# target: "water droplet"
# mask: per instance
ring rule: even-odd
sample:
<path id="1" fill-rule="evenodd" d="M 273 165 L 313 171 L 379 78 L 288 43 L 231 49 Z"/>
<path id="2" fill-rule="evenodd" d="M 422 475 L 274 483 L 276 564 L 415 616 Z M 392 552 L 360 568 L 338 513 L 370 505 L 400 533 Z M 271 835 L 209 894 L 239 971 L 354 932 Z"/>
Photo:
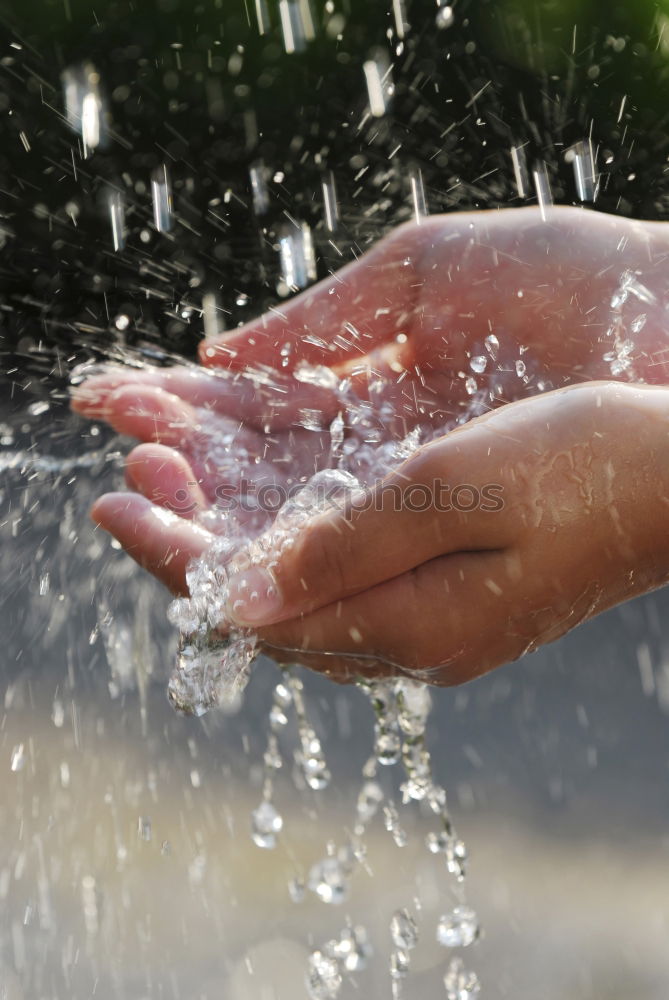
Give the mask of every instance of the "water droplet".
<path id="1" fill-rule="evenodd" d="M 454 14 L 452 6 L 443 6 L 438 11 L 435 19 L 436 27 L 441 30 L 451 27 L 454 22 Z"/>
<path id="2" fill-rule="evenodd" d="M 402 679 L 397 682 L 396 688 L 397 692 L 398 720 L 400 728 L 404 734 L 413 737 L 419 737 L 424 735 L 428 716 L 432 706 L 432 700 L 427 684 Z"/>
<path id="3" fill-rule="evenodd" d="M 270 801 L 265 800 L 252 812 L 252 836 L 255 844 L 259 847 L 266 849 L 272 849 L 276 847 L 277 839 L 276 835 L 280 832 L 283 826 L 283 819 L 274 806 Z"/>
<path id="4" fill-rule="evenodd" d="M 299 224 L 291 222 L 283 227 L 278 242 L 282 277 L 286 287 L 290 290 L 296 290 L 304 288 L 317 277 L 315 250 L 310 226 L 305 221 Z"/>
<path id="5" fill-rule="evenodd" d="M 274 729 L 286 726 L 288 722 L 288 718 L 283 709 L 275 703 L 271 708 L 269 715 L 270 726 Z"/>
<path id="6" fill-rule="evenodd" d="M 447 797 L 445 789 L 438 785 L 433 784 L 429 790 L 426 797 L 427 802 L 433 813 L 440 814 L 444 813 L 446 809 Z"/>
<path id="7" fill-rule="evenodd" d="M 401 740 L 399 735 L 396 731 L 380 732 L 375 744 L 375 751 L 378 762 L 382 765 L 387 766 L 394 765 L 399 759 L 401 751 Z"/>
<path id="8" fill-rule="evenodd" d="M 363 785 L 360 791 L 357 802 L 357 817 L 360 823 L 367 824 L 375 816 L 384 797 L 383 792 L 379 784 L 374 781 L 367 781 Z"/>
<path id="9" fill-rule="evenodd" d="M 307 980 L 307 989 L 311 1000 L 334 1000 L 339 993 L 342 983 L 342 977 L 337 960 L 327 955 L 322 951 L 316 950 L 309 956 Z"/>
<path id="10" fill-rule="evenodd" d="M 152 838 L 152 827 L 151 820 L 146 817 L 138 817 L 138 835 L 142 841 L 149 842 Z"/>
<path id="11" fill-rule="evenodd" d="M 488 360 L 484 355 L 476 355 L 471 358 L 470 362 L 470 366 L 473 371 L 478 374 L 485 372 L 487 366 Z"/>
<path id="12" fill-rule="evenodd" d="M 290 881 L 288 885 L 288 889 L 291 900 L 295 903 L 300 903 L 304 900 L 306 892 L 306 886 L 303 879 L 296 877 Z"/>
<path id="13" fill-rule="evenodd" d="M 496 335 L 490 334 L 485 339 L 484 343 L 487 350 L 493 360 L 495 360 L 499 351 L 500 343 Z"/>
<path id="14" fill-rule="evenodd" d="M 466 873 L 466 864 L 468 857 L 466 846 L 462 840 L 452 838 L 445 852 L 448 871 L 456 877 L 458 881 L 462 881 Z"/>
<path id="15" fill-rule="evenodd" d="M 396 948 L 401 950 L 408 951 L 414 948 L 418 941 L 418 929 L 415 921 L 406 908 L 395 912 L 391 920 L 390 929 L 392 939 Z"/>
<path id="16" fill-rule="evenodd" d="M 172 194 L 170 181 L 166 166 L 162 165 L 154 170 L 151 177 L 151 187 L 153 204 L 154 222 L 155 227 L 158 232 L 169 232 L 173 227 L 172 208 Z"/>
<path id="17" fill-rule="evenodd" d="M 23 742 L 13 747 L 10 760 L 11 771 L 16 772 L 22 770 L 26 762 L 26 756 Z"/>
<path id="18" fill-rule="evenodd" d="M 277 705 L 284 709 L 286 709 L 291 706 L 293 699 L 290 689 L 283 683 L 276 684 L 274 691 L 274 700 Z"/>
<path id="19" fill-rule="evenodd" d="M 523 378 L 526 373 L 526 367 L 525 363 L 521 360 L 517 360 L 515 364 L 516 375 L 517 374 L 519 378 Z"/>
<path id="20" fill-rule="evenodd" d="M 463 962 L 460 958 L 454 958 L 451 962 L 444 978 L 444 985 L 446 989 L 446 1000 L 472 1000 L 480 994 L 480 984 L 476 974 L 465 969 Z"/>
<path id="21" fill-rule="evenodd" d="M 348 927 L 342 930 L 338 941 L 334 943 L 333 948 L 334 955 L 348 972 L 354 972 L 361 971 L 367 966 L 368 960 L 372 953 L 366 929 L 360 925 L 353 927 Z"/>
<path id="22" fill-rule="evenodd" d="M 53 705 L 51 718 L 54 724 L 57 728 L 63 728 L 65 717 L 65 712 L 63 704 L 59 699 L 55 699 Z"/>
<path id="23" fill-rule="evenodd" d="M 467 947 L 477 940 L 479 933 L 478 919 L 474 910 L 466 906 L 456 906 L 452 912 L 441 917 L 437 927 L 437 941 L 442 945 L 450 948 Z"/>
<path id="24" fill-rule="evenodd" d="M 28 413 L 33 416 L 39 416 L 49 411 L 50 407 L 50 403 L 46 400 L 43 400 L 33 403 L 28 406 Z"/>
<path id="25" fill-rule="evenodd" d="M 391 954 L 390 963 L 390 971 L 391 979 L 396 980 L 402 979 L 407 976 L 410 966 L 410 955 L 406 950 L 398 949 Z"/>
<path id="26" fill-rule="evenodd" d="M 384 807 L 384 823 L 387 831 L 390 832 L 396 845 L 400 847 L 406 846 L 408 837 L 406 833 L 400 824 L 397 809 L 392 802 Z"/>
<path id="27" fill-rule="evenodd" d="M 311 869 L 308 876 L 307 885 L 323 902 L 330 904 L 338 904 L 344 901 L 347 894 L 349 885 L 349 872 L 345 867 L 339 857 L 333 857 L 329 856 L 316 863 Z"/>
<path id="28" fill-rule="evenodd" d="M 452 839 L 452 835 L 444 830 L 437 833 L 431 831 L 426 838 L 426 845 L 429 851 L 434 854 L 447 852 L 450 846 Z"/>
<path id="29" fill-rule="evenodd" d="M 108 195 L 108 205 L 109 215 L 112 232 L 112 239 L 114 251 L 118 252 L 124 249 L 126 233 L 125 224 L 125 202 L 122 193 L 117 191 L 111 191 Z"/>
<path id="30" fill-rule="evenodd" d="M 321 790 L 327 787 L 331 779 L 331 775 L 326 762 L 320 742 L 313 731 L 303 725 L 300 734 L 301 748 L 295 754 L 296 761 L 300 767 L 307 785 L 313 790 Z"/>

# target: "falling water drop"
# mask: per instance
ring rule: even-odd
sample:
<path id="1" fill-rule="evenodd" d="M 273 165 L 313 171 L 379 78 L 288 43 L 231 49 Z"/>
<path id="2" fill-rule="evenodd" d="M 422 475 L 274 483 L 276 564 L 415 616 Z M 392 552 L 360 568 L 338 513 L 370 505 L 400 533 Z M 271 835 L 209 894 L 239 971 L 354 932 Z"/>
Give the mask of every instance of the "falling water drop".
<path id="1" fill-rule="evenodd" d="M 265 849 L 275 849 L 277 842 L 277 835 L 283 828 L 283 819 L 271 802 L 265 800 L 252 812 L 252 834 L 255 844 L 259 847 Z"/>
<path id="2" fill-rule="evenodd" d="M 476 974 L 466 969 L 460 958 L 454 958 L 451 962 L 444 978 L 444 984 L 446 991 L 446 1000 L 473 1000 L 480 995 L 480 983 Z"/>
<path id="3" fill-rule="evenodd" d="M 529 197 L 530 191 L 530 182 L 525 151 L 523 146 L 513 146 L 510 151 L 517 193 L 519 198 L 525 199 Z"/>
<path id="4" fill-rule="evenodd" d="M 171 185 L 166 165 L 162 164 L 154 170 L 151 177 L 151 186 L 153 206 L 154 224 L 157 231 L 165 233 L 171 231 L 173 226 Z"/>
<path id="5" fill-rule="evenodd" d="M 416 223 L 420 224 L 423 219 L 428 215 L 428 209 L 426 199 L 422 172 L 419 168 L 410 173 L 410 179 L 413 210 Z"/>
<path id="6" fill-rule="evenodd" d="M 330 904 L 339 904 L 344 901 L 348 893 L 350 876 L 351 872 L 347 864 L 347 857 L 338 853 L 329 856 L 314 864 L 310 870 L 307 881 L 308 888 L 313 892 L 324 902 Z"/>
<path id="7" fill-rule="evenodd" d="M 542 161 L 535 163 L 532 175 L 534 183 L 535 191 L 541 214 L 542 219 L 545 223 L 547 216 L 547 208 L 553 204 L 553 198 L 546 164 Z"/>
<path id="8" fill-rule="evenodd" d="M 364 62 L 363 66 L 369 101 L 369 110 L 372 116 L 381 117 L 386 114 L 388 100 L 392 93 L 391 67 L 387 54 L 379 48 L 370 59 Z"/>
<path id="9" fill-rule="evenodd" d="M 478 919 L 475 913 L 469 906 L 457 906 L 449 913 L 440 918 L 437 928 L 437 941 L 445 947 L 452 948 L 467 947 L 476 941 L 479 935 Z"/>
<path id="10" fill-rule="evenodd" d="M 391 920 L 390 929 L 393 942 L 396 948 L 408 951 L 414 948 L 418 942 L 418 929 L 415 921 L 407 909 L 401 909 L 395 912 Z"/>
<path id="11" fill-rule="evenodd" d="M 435 22 L 438 29 L 443 29 L 450 28 L 454 22 L 454 11 L 451 5 L 440 6 L 440 7 L 436 15 Z"/>
<path id="12" fill-rule="evenodd" d="M 491 334 L 486 337 L 484 342 L 486 349 L 491 356 L 492 360 L 496 360 L 500 345 L 499 340 L 495 334 Z"/>
<path id="13" fill-rule="evenodd" d="M 334 1000 L 338 995 L 342 985 L 342 977 L 337 960 L 327 955 L 322 950 L 314 950 L 309 957 L 307 977 L 307 989 L 311 1000 Z"/>
<path id="14" fill-rule="evenodd" d="M 108 196 L 108 206 L 112 235 L 112 239 L 114 251 L 118 252 L 124 249 L 126 236 L 125 227 L 125 202 L 123 194 L 118 191 L 111 191 Z"/>
<path id="15" fill-rule="evenodd" d="M 341 932 L 339 940 L 333 943 L 333 953 L 347 972 L 358 972 L 364 970 L 372 953 L 371 947 L 366 929 L 359 925 L 347 927 Z"/>
<path id="16" fill-rule="evenodd" d="M 26 756 L 23 742 L 13 747 L 11 754 L 10 763 L 11 771 L 16 772 L 21 771 L 25 765 L 26 761 Z"/>
<path id="17" fill-rule="evenodd" d="M 329 171 L 327 175 L 323 178 L 321 184 L 326 225 L 329 232 L 334 232 L 337 227 L 339 218 L 339 211 L 333 171 Z"/>
<path id="18" fill-rule="evenodd" d="M 282 278 L 287 289 L 292 291 L 304 288 L 317 277 L 316 260 L 311 230 L 307 223 L 296 224 L 292 222 L 284 227 L 279 238 L 279 249 Z"/>
<path id="19" fill-rule="evenodd" d="M 595 201 L 597 193 L 598 183 L 595 161 L 595 155 L 591 140 L 581 140 L 567 150 L 565 157 L 566 162 L 571 163 L 573 168 L 578 197 L 582 201 Z"/>

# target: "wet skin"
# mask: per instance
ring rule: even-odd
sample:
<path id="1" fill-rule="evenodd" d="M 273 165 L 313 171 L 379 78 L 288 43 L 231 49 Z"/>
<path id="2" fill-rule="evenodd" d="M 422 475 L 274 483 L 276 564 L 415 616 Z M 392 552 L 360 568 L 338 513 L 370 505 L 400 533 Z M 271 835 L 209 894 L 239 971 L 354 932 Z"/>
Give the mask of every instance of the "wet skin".
<path id="1" fill-rule="evenodd" d="M 109 371 L 88 380 L 74 394 L 73 407 L 143 441 L 127 458 L 127 479 L 133 493 L 102 496 L 93 507 L 93 519 L 117 537 L 125 549 L 176 593 L 185 593 L 185 565 L 207 546 L 210 535 L 192 519 L 214 501 L 221 482 L 238 489 L 241 477 L 280 483 L 309 476 L 328 461 L 329 435 L 297 426 L 303 408 L 321 411 L 325 427 L 339 405 L 329 390 L 293 379 L 299 361 L 334 367 L 373 408 L 390 399 L 397 419 L 383 425 L 391 438 L 417 425 L 442 426 L 472 403 L 464 375 L 471 375 L 470 357 L 486 354 L 485 339 L 492 332 L 501 341 L 497 359 L 476 383 L 492 393 L 491 411 L 424 446 L 389 477 L 396 486 L 420 485 L 436 493 L 437 480 L 483 489 L 496 483 L 503 503 L 492 510 L 392 509 L 378 483 L 372 505 L 320 517 L 273 569 L 273 579 L 241 578 L 230 598 L 236 618 L 254 626 L 275 657 L 300 661 L 344 679 L 349 674 L 406 670 L 442 685 L 466 681 L 553 639 L 606 608 L 667 582 L 669 563 L 666 547 L 668 504 L 669 376 L 665 315 L 669 236 L 664 225 L 628 221 L 574 209 L 552 209 L 545 222 L 534 208 L 429 218 L 420 226 L 403 226 L 354 264 L 244 328 L 202 345 L 201 360 L 208 370 Z M 238 462 L 212 461 L 210 443 L 226 435 L 257 459 L 240 470 Z M 654 385 L 625 385 L 611 379 L 611 357 L 618 352 L 625 362 L 619 380 L 643 380 Z M 621 340 L 636 320 L 635 348 L 621 351 Z M 622 273 L 629 272 L 627 301 L 619 302 Z M 249 369 L 261 374 L 261 386 L 245 376 Z M 523 378 L 515 370 L 520 358 L 527 367 Z"/>

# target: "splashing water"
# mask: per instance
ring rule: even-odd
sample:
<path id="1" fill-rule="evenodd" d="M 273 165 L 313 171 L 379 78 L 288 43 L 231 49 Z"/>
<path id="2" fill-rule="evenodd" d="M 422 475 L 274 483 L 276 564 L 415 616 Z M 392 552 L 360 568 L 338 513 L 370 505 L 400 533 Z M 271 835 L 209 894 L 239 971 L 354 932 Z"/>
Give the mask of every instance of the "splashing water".
<path id="1" fill-rule="evenodd" d="M 300 365 L 298 380 L 337 388 L 346 404 L 348 423 L 354 430 L 354 440 L 345 439 L 342 415 L 331 421 L 329 459 L 336 467 L 317 472 L 279 510 L 271 527 L 254 534 L 235 520 L 235 513 L 207 513 L 207 526 L 216 532 L 211 547 L 188 567 L 187 580 L 190 596 L 172 601 L 167 616 L 182 633 L 177 663 L 169 685 L 169 699 L 178 711 L 199 716 L 215 706 L 229 707 L 239 701 L 249 677 L 251 664 L 259 648 L 255 632 L 234 626 L 227 613 L 228 580 L 234 572 L 256 565 L 272 570 L 279 555 L 291 547 L 312 518 L 339 510 L 361 490 L 409 457 L 432 432 L 420 426 L 400 441 L 382 442 L 370 431 L 368 409 L 355 401 L 344 383 L 338 385 L 331 371 Z M 457 837 L 448 810 L 445 790 L 435 782 L 425 732 L 432 701 L 427 685 L 412 677 L 399 676 L 388 679 L 358 680 L 358 687 L 370 701 L 374 717 L 374 752 L 363 769 L 350 831 L 340 845 L 330 842 L 322 859 L 314 863 L 304 878 L 296 877 L 289 888 L 292 899 L 300 902 L 306 889 L 327 906 L 339 906 L 349 898 L 352 880 L 366 858 L 365 834 L 379 813 L 397 848 L 409 845 L 401 815 L 414 804 L 426 804 L 439 825 L 426 836 L 425 849 L 456 882 L 459 905 L 434 928 L 433 935 L 446 948 L 465 947 L 478 939 L 478 920 L 463 896 L 467 854 L 464 843 Z M 275 802 L 276 777 L 286 762 L 282 736 L 292 715 L 298 728 L 292 775 L 297 787 L 317 794 L 327 788 L 331 777 L 319 737 L 309 720 L 301 678 L 291 669 L 286 669 L 274 690 L 268 717 L 261 800 L 251 815 L 251 835 L 256 846 L 269 851 L 277 846 L 285 822 Z M 328 1000 L 337 996 L 347 973 L 363 967 L 370 946 L 364 928 L 350 929 L 311 952 L 306 982 L 311 1000 Z M 418 922 L 407 908 L 395 912 L 389 928 L 393 948 L 389 969 L 393 996 L 399 998 L 411 967 L 411 954 L 420 937 Z M 401 768 L 398 804 L 388 782 L 393 767 Z M 485 344 L 490 354 L 495 347 L 496 337 Z M 482 368 L 485 356 L 475 362 Z"/>
<path id="2" fill-rule="evenodd" d="M 374 753 L 362 770 L 360 786 L 351 811 L 350 834 L 325 846 L 322 858 L 291 881 L 290 894 L 297 903 L 308 893 L 330 907 L 346 905 L 353 880 L 364 873 L 366 832 L 377 822 L 400 851 L 406 849 L 412 838 L 409 810 L 423 809 L 435 825 L 424 840 L 428 859 L 454 881 L 457 904 L 428 929 L 417 900 L 408 900 L 395 913 L 387 933 L 392 946 L 390 975 L 393 995 L 412 994 L 407 982 L 417 941 L 434 935 L 443 949 L 468 948 L 479 938 L 479 921 L 462 894 L 468 851 L 453 829 L 444 789 L 434 783 L 425 738 L 431 695 L 423 685 L 404 678 L 359 685 L 371 704 L 374 718 Z M 227 581 L 238 560 L 270 565 L 273 549 L 302 528 L 312 513 L 308 491 L 299 517 L 286 510 L 262 539 L 237 531 L 230 519 L 210 550 L 189 571 L 190 600 L 174 602 L 169 618 L 182 634 L 178 665 L 169 687 L 171 702 L 180 710 L 201 717 L 208 709 L 239 704 L 258 645 L 252 631 L 233 630 L 224 637 Z M 171 179 L 164 165 L 147 174 L 141 188 L 104 174 L 101 196 L 107 243 L 121 266 L 148 278 L 145 296 L 166 301 L 165 316 L 188 316 L 162 288 L 178 271 L 157 253 L 139 263 L 131 256 L 138 241 L 151 252 L 150 242 L 172 245 L 175 226 L 181 237 L 186 187 L 170 152 Z M 278 801 L 281 774 L 287 771 L 305 795 L 321 794 L 331 780 L 328 763 L 297 673 L 288 669 L 273 691 L 262 758 L 262 792 L 251 811 L 250 834 L 257 847 L 267 852 L 280 845 L 285 823 Z M 420 430 L 400 444 L 382 444 L 378 425 L 395 414 L 380 407 L 378 421 L 341 391 L 347 410 L 347 436 L 341 417 L 331 425 L 330 463 L 351 480 L 340 483 L 342 497 L 393 467 L 431 435 Z M 372 949 L 365 927 L 339 919 L 329 939 L 313 950 L 306 969 L 310 996 L 327 1000 L 340 994 L 348 974 L 363 970 Z M 95 176 L 96 151 L 105 147 L 107 124 L 105 93 L 95 69 L 87 64 L 65 72 L 67 118 L 88 174 Z M 430 148 L 420 149 L 420 168 L 413 166 L 395 187 L 406 192 L 406 213 L 420 222 L 430 209 L 458 207 L 464 191 L 478 194 L 480 188 L 445 172 L 440 157 L 448 150 L 455 168 L 457 147 L 443 144 L 443 135 L 434 151 L 439 181 L 427 158 Z M 613 376 L 634 379 L 634 340 L 644 328 L 651 301 L 635 275 L 625 273 L 613 298 L 605 359 Z M 297 220 L 274 234 L 280 296 L 313 282 L 323 241 L 313 216 L 300 203 Z M 15 450 L 3 441 L 0 469 L 8 478 L 57 474 L 65 476 L 109 462 L 120 462 L 120 456 L 98 451 L 58 458 L 41 450 Z M 382 130 L 394 109 L 394 78 L 402 79 L 385 50 L 372 50 L 360 76 L 368 128 Z M 537 151 L 525 132 L 515 137 L 510 161 L 519 199 L 536 198 L 545 213 L 558 192 L 551 164 L 531 163 Z M 505 349 L 503 333 L 489 335 L 463 367 L 470 369 L 461 375 L 469 401 L 463 420 L 487 403 L 484 386 Z M 321 202 L 325 228 L 344 243 L 351 215 L 346 199 L 349 177 L 332 155 L 339 176 L 327 168 L 312 204 Z M 573 145 L 564 159 L 573 167 L 573 188 L 580 202 L 593 202 L 599 197 L 598 153 L 608 163 L 613 157 L 587 138 Z M 309 0 L 281 0 L 278 9 L 280 37 L 288 54 L 303 52 L 314 36 L 314 16 Z M 257 159 L 248 168 L 252 212 L 257 219 L 269 216 L 284 172 Z M 218 289 L 196 292 L 208 338 L 222 332 L 223 303 L 243 308 L 250 300 L 244 292 L 228 294 L 222 282 Z M 102 879 L 84 870 L 77 876 L 87 935 L 96 935 L 103 924 Z M 448 1000 L 472 1000 L 481 993 L 477 977 L 458 956 L 448 963 L 443 982 Z M 116 680 L 129 670 L 129 647 L 106 624 L 107 611 L 101 607 L 99 633 Z M 441 47 L 451 45 L 458 6 L 439 0 L 431 15 Z M 405 0 L 391 0 L 396 40 L 388 47 L 399 55 L 410 33 Z M 22 777 L 31 765 L 30 743 L 11 740 L 6 750 L 10 771 Z M 121 335 L 136 321 L 125 314 L 126 304 L 111 295 L 110 331 Z M 383 230 L 391 221 L 391 201 L 374 194 L 368 222 L 372 234 L 375 215 Z M 271 31 L 273 18 L 265 0 L 246 5 L 262 36 Z M 363 183 L 394 186 L 359 155 L 353 158 Z M 531 358 L 506 360 L 510 383 L 532 378 Z M 332 388 L 330 372 L 304 365 L 297 377 Z M 303 410 L 302 427 L 322 431 L 324 417 L 316 410 Z M 54 594 L 54 574 L 40 573 L 39 595 Z M 193 885 L 201 880 L 205 862 L 200 854 L 192 867 Z M 63 727 L 64 704 L 55 701 L 53 726 Z M 6 220 L 0 220 L 0 245 L 14 236 Z M 151 840 L 151 823 L 140 820 L 139 837 Z M 69 767 L 63 763 L 60 772 L 63 789 L 70 785 Z M 292 753 L 287 744 L 292 721 L 297 731 Z M 487 135 L 485 114 L 471 126 Z M 27 154 L 35 138 L 18 133 Z M 390 127 L 385 152 L 396 153 Z M 74 330 L 95 331 L 93 325 L 74 324 Z M 382 139 L 374 156 L 382 162 L 384 148 Z M 50 230 L 53 212 L 43 213 Z M 77 211 L 66 211 L 76 227 Z M 622 128 L 621 153 L 627 156 Z M 212 197 L 212 218 L 219 212 Z"/>

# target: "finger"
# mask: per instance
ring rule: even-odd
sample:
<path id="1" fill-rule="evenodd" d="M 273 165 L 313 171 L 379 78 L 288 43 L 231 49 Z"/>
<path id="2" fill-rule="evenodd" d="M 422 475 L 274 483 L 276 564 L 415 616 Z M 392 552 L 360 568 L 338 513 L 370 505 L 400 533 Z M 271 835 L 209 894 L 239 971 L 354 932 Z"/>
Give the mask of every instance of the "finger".
<path id="1" fill-rule="evenodd" d="M 453 552 L 503 548 L 513 539 L 513 520 L 505 518 L 502 485 L 483 479 L 492 464 L 490 438 L 483 425 L 472 424 L 427 446 L 369 491 L 352 497 L 347 507 L 315 518 L 300 531 L 291 547 L 281 553 L 271 567 L 241 566 L 230 582 L 228 614 L 240 624 L 266 625 L 304 614 L 367 589 L 417 567 L 435 557 Z"/>
<path id="2" fill-rule="evenodd" d="M 128 554 L 176 594 L 189 594 L 186 582 L 186 568 L 190 559 L 200 556 L 212 542 L 212 536 L 203 529 L 182 519 L 172 512 L 152 504 L 144 497 L 134 494 L 110 493 L 99 498 L 92 507 L 91 516 L 95 523 L 113 535 L 121 544 Z"/>
<path id="3" fill-rule="evenodd" d="M 208 502 L 195 476 L 193 469 L 185 457 L 175 450 L 159 444 L 144 444 L 135 448 L 126 459 L 126 480 L 130 488 L 136 490 L 153 503 L 177 514 L 187 520 L 192 520 L 194 516 L 208 508 Z"/>
<path id="4" fill-rule="evenodd" d="M 188 453 L 189 463 L 208 498 L 212 500 L 220 493 L 225 495 L 247 489 L 257 490 L 284 482 L 291 467 L 289 454 L 275 453 L 272 439 L 242 426 L 237 422 L 193 407 L 179 397 L 160 388 L 142 385 L 117 387 L 108 397 L 104 412 L 109 423 L 119 432 L 150 442 L 176 447 Z"/>
<path id="5" fill-rule="evenodd" d="M 343 673 L 345 678 L 357 670 L 364 676 L 389 676 L 406 673 L 428 682 L 445 685 L 462 683 L 520 656 L 528 646 L 528 639 L 519 635 L 509 610 L 514 608 L 518 566 L 505 553 L 456 553 L 431 561 L 408 573 L 344 600 L 321 608 L 312 614 L 265 628 L 259 633 L 264 646 L 281 648 L 281 655 L 320 669 Z"/>
<path id="6" fill-rule="evenodd" d="M 116 389 L 107 397 L 103 415 L 104 419 L 119 433 L 137 438 L 142 441 L 150 441 L 167 445 L 180 445 L 198 427 L 197 415 L 192 407 L 177 396 L 157 387 L 125 385 Z"/>
<path id="7" fill-rule="evenodd" d="M 262 466 L 258 465 L 258 477 L 251 482 L 230 472 L 228 479 L 223 478 L 225 470 L 219 469 L 216 475 L 199 477 L 191 463 L 177 451 L 158 444 L 143 444 L 135 448 L 126 459 L 126 480 L 130 488 L 136 490 L 157 506 L 170 510 L 185 520 L 192 520 L 197 516 L 200 523 L 214 532 L 222 530 L 222 516 L 233 514 L 236 528 L 253 537 L 266 528 L 275 512 L 273 505 L 283 495 L 282 482 L 275 473 L 269 479 L 269 471 L 263 476 Z"/>
<path id="8" fill-rule="evenodd" d="M 414 258 L 420 247 L 420 229 L 405 225 L 397 230 L 359 260 L 343 268 L 332 277 L 286 303 L 282 303 L 258 319 L 234 331 L 201 343 L 199 353 L 202 364 L 242 369 L 263 365 L 291 371 L 299 361 L 330 366 L 345 359 L 364 355 L 377 346 L 394 338 L 409 320 L 418 292 L 414 282 Z"/>
<path id="9" fill-rule="evenodd" d="M 186 366 L 167 369 L 149 368 L 134 370 L 119 366 L 110 366 L 104 373 L 94 375 L 71 389 L 71 406 L 77 412 L 91 419 L 105 419 L 109 400 L 115 391 L 129 386 L 158 388 L 177 396 L 192 407 L 209 409 L 216 413 L 233 417 L 256 428 L 277 430 L 298 425 L 303 421 L 306 412 L 320 415 L 323 426 L 327 426 L 341 408 L 341 401 L 331 388 L 310 384 L 276 370 L 257 370 L 249 377 L 236 373 L 217 371 L 204 371 L 200 368 Z"/>

